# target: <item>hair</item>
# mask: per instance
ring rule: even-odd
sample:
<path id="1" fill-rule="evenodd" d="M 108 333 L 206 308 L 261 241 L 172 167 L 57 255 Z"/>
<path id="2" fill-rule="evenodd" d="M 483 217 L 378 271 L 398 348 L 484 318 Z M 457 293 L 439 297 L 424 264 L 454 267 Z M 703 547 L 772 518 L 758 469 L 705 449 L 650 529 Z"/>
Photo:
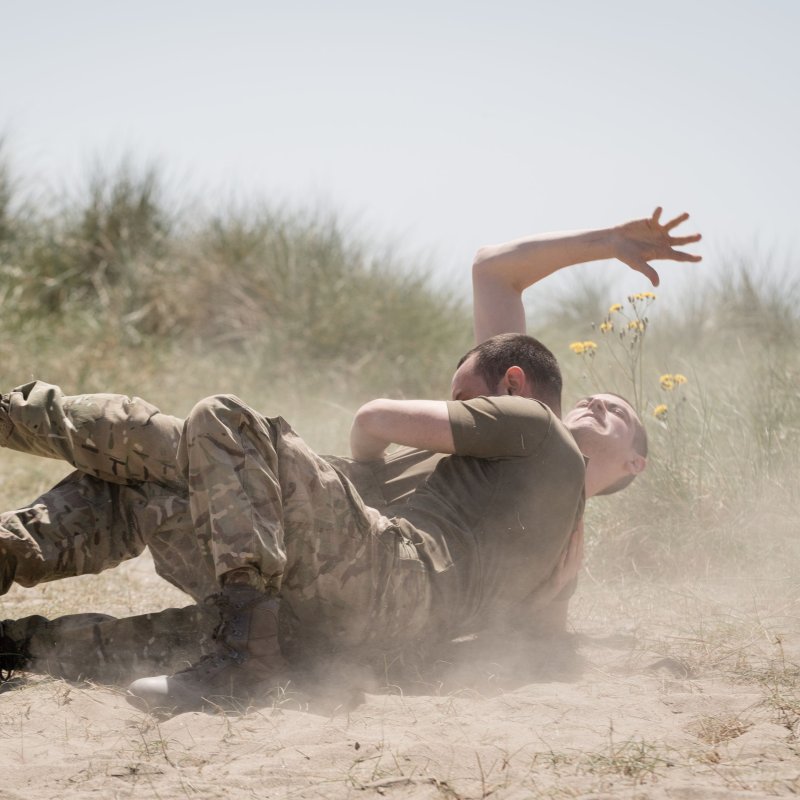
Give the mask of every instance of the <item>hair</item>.
<path id="1" fill-rule="evenodd" d="M 457 367 L 461 366 L 471 356 L 475 355 L 475 370 L 490 388 L 496 387 L 503 378 L 510 367 L 517 366 L 522 369 L 532 388 L 535 398 L 549 406 L 554 413 L 560 416 L 561 408 L 562 376 L 558 363 L 552 352 L 538 340 L 528 335 L 516 333 L 505 333 L 490 338 L 468 351 L 459 361 Z"/>
<path id="2" fill-rule="evenodd" d="M 635 452 L 642 457 L 646 458 L 648 454 L 648 439 L 646 430 L 638 415 L 634 413 L 633 419 L 634 427 L 634 432 L 632 446 Z M 599 495 L 609 495 L 620 491 L 629 486 L 636 476 L 635 474 L 629 474 L 624 476 L 603 490 L 595 494 Z M 608 393 L 625 401 L 629 406 L 633 407 L 625 397 L 616 393 L 608 392 Z"/>

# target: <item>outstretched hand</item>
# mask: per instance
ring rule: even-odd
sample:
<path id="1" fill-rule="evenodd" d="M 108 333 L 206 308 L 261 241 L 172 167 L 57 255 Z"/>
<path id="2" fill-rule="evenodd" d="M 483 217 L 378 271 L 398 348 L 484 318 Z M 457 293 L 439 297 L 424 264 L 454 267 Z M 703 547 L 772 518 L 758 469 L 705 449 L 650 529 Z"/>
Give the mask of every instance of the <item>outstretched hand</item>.
<path id="1" fill-rule="evenodd" d="M 614 247 L 616 257 L 631 268 L 644 274 L 654 286 L 658 286 L 660 280 L 657 271 L 647 262 L 657 259 L 665 259 L 684 262 L 699 262 L 702 257 L 674 249 L 701 240 L 701 235 L 673 236 L 672 231 L 688 219 L 689 215 L 684 213 L 665 223 L 660 222 L 662 207 L 657 207 L 651 217 L 626 223 L 614 229 L 615 237 Z"/>

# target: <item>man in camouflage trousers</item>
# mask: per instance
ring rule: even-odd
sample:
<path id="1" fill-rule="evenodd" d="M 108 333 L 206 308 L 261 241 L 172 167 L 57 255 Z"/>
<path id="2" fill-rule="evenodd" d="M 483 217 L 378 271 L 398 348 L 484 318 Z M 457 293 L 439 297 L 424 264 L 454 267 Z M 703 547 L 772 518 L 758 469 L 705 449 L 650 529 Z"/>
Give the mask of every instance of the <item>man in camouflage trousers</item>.
<path id="1" fill-rule="evenodd" d="M 211 606 L 224 622 L 212 643 L 212 656 L 183 674 L 132 685 L 138 695 L 188 706 L 207 694 L 240 694 L 244 686 L 275 679 L 284 665 L 277 643 L 277 589 L 282 593 L 283 652 L 302 652 L 307 642 L 327 641 L 337 648 L 392 648 L 434 631 L 440 635 L 455 631 L 471 615 L 461 610 L 473 603 L 472 621 L 488 611 L 475 604 L 484 594 L 483 578 L 474 573 L 462 587 L 458 581 L 458 563 L 471 563 L 469 557 L 451 558 L 448 549 L 474 550 L 476 542 L 463 543 L 460 521 L 449 535 L 427 532 L 398 516 L 385 516 L 364 505 L 343 473 L 309 450 L 283 420 L 263 418 L 232 397 L 211 398 L 198 404 L 184 424 L 141 401 L 108 394 L 64 398 L 57 388 L 38 383 L 19 388 L 3 398 L 0 417 L 6 446 L 68 460 L 80 470 L 29 507 L 0 518 L 3 590 L 14 580 L 24 585 L 105 568 L 150 546 L 159 572 L 201 600 L 207 592 L 222 589 Z M 582 506 L 583 462 L 568 433 L 550 437 L 555 418 L 542 406 L 525 404 L 525 412 L 556 446 L 549 460 L 540 452 L 531 467 L 541 472 L 542 494 L 549 501 L 533 515 L 546 529 L 528 556 L 513 603 L 532 598 L 556 565 Z M 369 420 L 368 435 L 354 436 L 354 452 L 359 458 L 378 459 L 389 440 L 457 453 L 446 404 L 430 401 L 378 401 L 357 417 Z M 561 384 L 554 358 L 544 348 L 557 380 L 556 391 L 549 376 L 529 377 L 516 365 L 482 378 L 477 354 L 468 354 L 454 377 L 453 396 L 550 394 L 550 403 L 558 405 Z M 148 630 L 148 616 L 118 624 L 100 619 L 92 626 L 93 640 L 112 664 L 115 637 Z M 208 632 L 215 617 L 193 609 L 194 618 L 181 628 L 174 654 L 191 641 L 192 624 Z M 565 455 L 573 470 L 565 491 L 556 465 Z M 479 457 L 492 457 L 491 435 L 471 446 Z M 551 515 L 548 510 L 560 491 L 567 499 L 563 510 Z M 431 610 L 433 590 L 446 599 L 437 617 Z M 170 648 L 156 642 L 153 650 L 168 661 Z M 512 451 L 527 438 L 512 431 Z M 39 626 L 40 641 L 59 630 Z M 478 410 L 458 405 L 449 411 L 470 414 Z M 469 435 L 474 423 L 469 416 L 460 426 Z M 515 511 L 513 502 L 503 502 L 503 513 Z M 495 567 L 500 586 L 511 585 Z M 428 512 L 421 501 L 417 525 Z M 493 544 L 480 559 L 487 560 L 496 549 Z M 451 490 L 443 478 L 438 493 Z M 142 634 L 145 650 L 154 643 Z M 475 501 L 470 490 L 462 502 Z"/>
<path id="2" fill-rule="evenodd" d="M 184 424 L 140 399 L 108 394 L 65 397 L 58 388 L 38 381 L 15 390 L 0 399 L 0 442 L 11 449 L 69 461 L 77 470 L 27 508 L 0 515 L 0 591 L 6 592 L 13 581 L 27 587 L 58 578 L 98 572 L 140 554 L 149 545 L 158 573 L 194 597 L 201 605 L 158 614 L 155 640 L 152 614 L 121 621 L 97 615 L 78 615 L 52 622 L 37 618 L 5 623 L 6 635 L 45 655 L 43 667 L 74 677 L 86 672 L 86 649 L 79 640 L 95 650 L 107 676 L 137 668 L 126 660 L 133 654 L 146 664 L 174 665 L 195 659 L 219 622 L 218 608 L 203 601 L 219 592 L 222 575 L 244 583 L 246 588 L 233 590 L 246 595 L 251 582 L 261 595 L 287 597 L 283 648 L 293 654 L 320 627 L 340 646 L 390 643 L 398 634 L 396 619 L 413 634 L 426 609 L 424 572 L 413 547 L 374 510 L 360 504 L 357 494 L 333 467 L 311 451 L 283 420 L 262 418 L 233 397 L 214 398 L 198 405 Z M 257 576 L 234 574 L 241 563 L 257 566 Z M 262 521 L 268 533 L 259 538 L 252 520 Z M 412 559 L 413 569 L 397 569 L 397 560 Z M 361 614 L 341 614 L 343 608 L 365 609 Z M 287 558 L 295 567 L 282 575 Z M 385 601 L 370 604 L 378 593 Z"/>
<path id="3" fill-rule="evenodd" d="M 274 618 L 273 592 L 282 581 L 281 623 L 295 605 L 302 624 L 287 626 L 306 634 L 315 627 L 345 641 L 384 640 L 414 632 L 433 586 L 447 594 L 449 577 L 464 571 L 448 555 L 448 537 L 426 545 L 413 526 L 404 526 L 363 506 L 344 472 L 357 480 L 357 488 L 382 511 L 405 512 L 392 506 L 391 493 L 416 500 L 415 486 L 427 476 L 436 477 L 435 462 L 407 453 L 379 460 L 376 471 L 342 460 L 323 460 L 308 451 L 281 420 L 265 420 L 228 397 L 202 406 L 186 425 L 138 400 L 94 395 L 65 400 L 52 387 L 43 389 L 37 409 L 36 391 L 24 386 L 0 402 L 0 444 L 67 460 L 79 470 L 28 508 L 0 517 L 0 591 L 16 580 L 24 585 L 105 568 L 150 546 L 158 572 L 200 601 L 230 583 L 227 595 L 257 593 L 253 602 Z M 498 331 L 526 331 L 521 292 L 559 269 L 587 261 L 616 258 L 657 283 L 658 277 L 648 260 L 700 261 L 700 257 L 676 251 L 674 246 L 698 242 L 700 235 L 673 236 L 687 214 L 662 224 L 660 207 L 650 217 L 606 229 L 538 235 L 479 250 L 473 267 L 475 330 L 479 343 Z M 0 624 L 0 668 L 5 643 L 12 652 L 21 640 L 34 643 L 63 670 L 65 651 L 56 641 L 65 633 L 90 638 L 104 665 L 115 668 L 131 662 L 120 651 L 162 662 L 195 657 L 198 643 L 210 637 L 219 657 L 227 638 L 230 652 L 242 654 L 238 620 L 223 619 L 222 634 L 211 634 L 226 603 L 212 603 L 119 621 L 99 616 L 25 621 L 33 636 L 19 630 L 23 621 Z M 587 458 L 585 496 L 619 490 L 644 468 L 647 442 L 642 425 L 628 404 L 610 395 L 595 395 L 581 400 L 564 421 Z M 495 369 L 477 370 L 478 357 L 473 355 L 460 365 L 452 386 L 455 400 L 499 393 L 540 398 L 558 412 L 561 394 L 546 399 L 536 382 L 509 385 L 507 369 L 516 361 L 501 363 L 502 381 Z M 432 431 L 431 420 L 415 420 L 406 407 L 391 441 L 436 449 L 443 439 L 404 438 L 408 431 Z M 529 570 L 529 600 L 536 598 L 554 558 L 546 548 L 519 562 Z M 296 527 L 312 534 L 309 541 L 295 541 L 292 533 L 281 546 L 282 525 L 269 525 L 286 510 L 287 533 Z M 281 659 L 267 629 L 260 646 L 276 666 Z M 429 580 L 410 609 L 407 591 L 416 591 L 420 564 Z M 302 464 L 297 480 L 273 471 L 282 462 Z M 35 402 L 15 409 L 15 396 L 28 392 Z M 478 596 L 485 589 L 483 576 L 468 575 Z M 321 513 L 309 515 L 305 502 L 321 498 Z M 169 640 L 152 634 L 168 619 Z M 555 616 L 562 630 L 566 619 L 566 601 Z M 372 617 L 357 605 L 367 596 Z M 253 489 L 253 504 L 237 502 Z M 239 415 L 236 431 L 223 421 Z M 450 530 L 456 550 L 462 531 Z M 241 598 L 228 597 L 230 607 L 242 606 Z M 384 637 L 374 630 L 389 618 Z M 503 551 L 504 544 L 490 537 L 487 542 Z M 330 533 L 341 526 L 345 542 Z M 270 573 L 271 563 L 289 567 Z M 320 478 L 306 481 L 320 467 Z M 205 421 L 215 433 L 206 437 Z"/>

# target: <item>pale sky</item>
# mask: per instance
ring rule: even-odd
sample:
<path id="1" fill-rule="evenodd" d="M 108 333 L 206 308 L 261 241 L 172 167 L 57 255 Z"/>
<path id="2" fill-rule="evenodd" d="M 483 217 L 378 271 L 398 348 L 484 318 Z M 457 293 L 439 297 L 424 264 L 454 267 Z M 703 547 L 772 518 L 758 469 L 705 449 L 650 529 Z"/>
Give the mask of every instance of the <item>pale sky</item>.
<path id="1" fill-rule="evenodd" d="M 55 188 L 78 186 L 93 158 L 113 162 L 124 154 L 163 164 L 175 190 L 216 200 L 233 197 L 333 206 L 374 235 L 399 241 L 406 252 L 430 254 L 443 273 L 466 269 L 477 246 L 546 230 L 608 225 L 648 213 L 659 203 L 668 214 L 688 210 L 705 237 L 703 252 L 710 268 L 725 252 L 772 252 L 785 260 L 800 253 L 800 90 L 800 3 L 795 0 L 675 0 L 657 5 L 639 0 L 487 2 L 341 0 L 337 2 L 199 1 L 0 0 L 0 131 L 5 133 L 13 166 L 27 182 Z M 630 283 L 631 290 L 647 289 L 643 278 Z"/>

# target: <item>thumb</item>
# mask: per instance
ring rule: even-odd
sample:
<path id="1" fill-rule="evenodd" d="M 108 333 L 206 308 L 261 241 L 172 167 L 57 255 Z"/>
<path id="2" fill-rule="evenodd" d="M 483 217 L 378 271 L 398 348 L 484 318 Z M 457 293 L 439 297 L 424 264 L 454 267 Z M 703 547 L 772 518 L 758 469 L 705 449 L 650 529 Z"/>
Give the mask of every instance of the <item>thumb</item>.
<path id="1" fill-rule="evenodd" d="M 626 261 L 629 267 L 645 275 L 654 287 L 658 286 L 660 282 L 659 276 L 656 270 L 645 261 Z"/>

